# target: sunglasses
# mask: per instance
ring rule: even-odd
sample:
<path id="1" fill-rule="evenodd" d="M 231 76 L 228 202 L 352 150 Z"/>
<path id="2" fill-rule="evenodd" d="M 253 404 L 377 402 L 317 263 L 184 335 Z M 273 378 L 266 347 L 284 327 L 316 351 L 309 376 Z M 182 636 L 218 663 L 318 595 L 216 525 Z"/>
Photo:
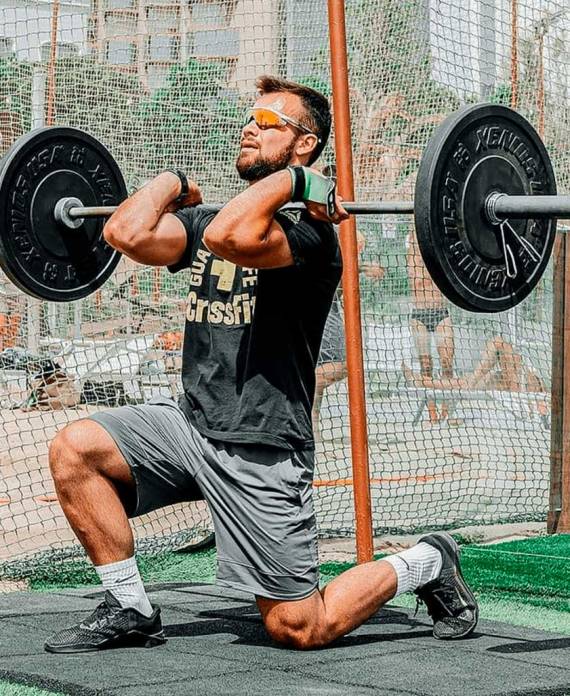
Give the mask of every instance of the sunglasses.
<path id="1" fill-rule="evenodd" d="M 290 125 L 308 134 L 314 134 L 312 130 L 298 121 L 275 110 L 265 107 L 254 107 L 248 111 L 244 125 L 245 126 L 255 120 L 256 125 L 261 129 L 280 127 Z"/>

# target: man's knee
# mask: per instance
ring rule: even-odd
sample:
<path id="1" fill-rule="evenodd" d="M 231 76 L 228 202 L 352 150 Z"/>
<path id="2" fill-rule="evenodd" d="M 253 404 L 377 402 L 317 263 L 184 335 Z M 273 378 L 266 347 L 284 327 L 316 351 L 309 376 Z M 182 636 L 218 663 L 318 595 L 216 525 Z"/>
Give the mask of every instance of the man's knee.
<path id="1" fill-rule="evenodd" d="M 266 630 L 274 641 L 294 649 L 303 650 L 308 650 L 322 647 L 329 642 L 321 624 L 316 618 L 308 613 L 290 610 L 288 602 L 284 602 L 263 617 Z"/>
<path id="2" fill-rule="evenodd" d="M 57 433 L 49 446 L 49 463 L 51 472 L 55 482 L 61 486 L 75 482 L 93 469 L 98 457 L 96 456 L 98 425 L 92 421 L 84 419 L 70 424 Z"/>

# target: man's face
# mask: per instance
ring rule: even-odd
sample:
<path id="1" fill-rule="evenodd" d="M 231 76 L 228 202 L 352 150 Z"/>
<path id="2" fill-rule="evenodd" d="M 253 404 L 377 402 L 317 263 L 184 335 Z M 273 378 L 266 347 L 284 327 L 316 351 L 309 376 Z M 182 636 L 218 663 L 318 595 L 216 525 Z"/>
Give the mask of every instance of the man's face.
<path id="1" fill-rule="evenodd" d="M 241 178 L 247 181 L 254 182 L 284 168 L 291 163 L 297 163 L 295 150 L 299 137 L 303 136 L 303 132 L 289 124 L 282 126 L 260 129 L 254 121 L 250 121 L 242 130 L 239 154 L 236 163 L 236 167 Z M 296 95 L 288 93 L 267 93 L 258 98 L 254 107 L 268 107 L 300 122 L 305 123 L 305 117 L 300 98 Z"/>

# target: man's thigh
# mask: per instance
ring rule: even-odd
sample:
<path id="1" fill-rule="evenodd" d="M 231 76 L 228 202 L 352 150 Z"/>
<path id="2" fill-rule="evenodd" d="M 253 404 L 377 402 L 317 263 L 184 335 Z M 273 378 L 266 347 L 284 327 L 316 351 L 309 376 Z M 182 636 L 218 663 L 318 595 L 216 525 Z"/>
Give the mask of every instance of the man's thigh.
<path id="1" fill-rule="evenodd" d="M 111 409 L 92 414 L 89 418 L 103 427 L 112 438 L 129 466 L 135 483 L 136 500 L 128 511 L 129 516 L 134 517 L 174 503 L 204 499 L 194 477 L 205 461 L 200 446 L 200 439 L 176 403 L 169 399 L 159 397 L 145 404 Z"/>
<path id="2" fill-rule="evenodd" d="M 413 339 L 416 350 L 419 356 L 427 355 L 431 355 L 431 340 L 430 335 L 424 323 L 418 320 L 419 319 L 410 319 L 410 326 Z"/>
<path id="3" fill-rule="evenodd" d="M 316 524 L 312 498 L 312 487 L 314 456 L 313 450 L 297 452 L 270 447 L 254 445 L 244 446 L 206 441 L 206 465 L 198 472 L 197 480 L 209 505 L 214 521 L 218 554 L 218 582 L 257 595 L 275 599 L 296 600 L 308 597 L 318 587 L 318 566 Z"/>

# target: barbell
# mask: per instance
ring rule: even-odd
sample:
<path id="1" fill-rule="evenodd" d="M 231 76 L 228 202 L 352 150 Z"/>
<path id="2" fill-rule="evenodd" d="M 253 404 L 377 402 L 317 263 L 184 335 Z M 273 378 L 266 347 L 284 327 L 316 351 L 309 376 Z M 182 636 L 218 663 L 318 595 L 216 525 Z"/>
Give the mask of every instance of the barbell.
<path id="1" fill-rule="evenodd" d="M 414 214 L 418 246 L 431 277 L 447 298 L 462 308 L 476 312 L 501 312 L 518 304 L 536 287 L 549 262 L 555 237 L 557 217 L 570 217 L 570 196 L 558 196 L 552 165 L 544 144 L 532 125 L 514 110 L 499 105 L 481 104 L 465 106 L 445 119 L 432 135 L 420 162 L 413 201 L 345 202 L 344 206 L 350 214 Z M 103 223 L 127 196 L 127 189 L 118 165 L 102 143 L 79 129 L 55 126 L 36 129 L 17 140 L 0 163 L 0 265 L 13 283 L 30 296 L 52 301 L 73 301 L 84 297 L 101 287 L 117 266 L 121 255 L 103 240 Z M 303 209 L 302 204 L 288 204 L 285 209 Z"/>

